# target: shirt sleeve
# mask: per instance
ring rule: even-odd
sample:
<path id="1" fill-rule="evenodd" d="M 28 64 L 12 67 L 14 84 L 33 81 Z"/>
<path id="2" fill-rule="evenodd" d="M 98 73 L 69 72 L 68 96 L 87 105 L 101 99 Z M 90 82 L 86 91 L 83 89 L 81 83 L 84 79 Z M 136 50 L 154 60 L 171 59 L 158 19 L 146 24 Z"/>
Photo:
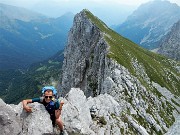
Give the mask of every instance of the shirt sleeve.
<path id="1" fill-rule="evenodd" d="M 60 106 L 59 100 L 58 99 L 55 103 L 55 110 L 58 110 Z"/>
<path id="2" fill-rule="evenodd" d="M 40 104 L 41 100 L 40 98 L 33 98 L 32 100 L 32 104 L 34 102 L 39 102 Z"/>

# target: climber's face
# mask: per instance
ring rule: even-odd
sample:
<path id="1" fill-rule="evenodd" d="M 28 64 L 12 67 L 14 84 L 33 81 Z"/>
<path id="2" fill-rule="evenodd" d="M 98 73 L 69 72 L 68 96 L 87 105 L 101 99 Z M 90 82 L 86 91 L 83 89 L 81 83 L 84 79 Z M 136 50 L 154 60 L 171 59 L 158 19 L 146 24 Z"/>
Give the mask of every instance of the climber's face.
<path id="1" fill-rule="evenodd" d="M 53 96 L 53 92 L 51 90 L 47 90 L 44 94 L 45 102 L 48 103 L 52 100 Z"/>

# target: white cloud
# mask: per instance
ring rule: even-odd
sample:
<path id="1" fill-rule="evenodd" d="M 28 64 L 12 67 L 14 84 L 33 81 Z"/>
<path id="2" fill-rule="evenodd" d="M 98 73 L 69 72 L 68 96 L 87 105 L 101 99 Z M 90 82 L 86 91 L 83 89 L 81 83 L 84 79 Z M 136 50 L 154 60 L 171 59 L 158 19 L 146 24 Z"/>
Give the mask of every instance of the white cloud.
<path id="1" fill-rule="evenodd" d="M 175 3 L 179 5 L 180 7 L 180 0 L 169 0 L 173 3 Z"/>

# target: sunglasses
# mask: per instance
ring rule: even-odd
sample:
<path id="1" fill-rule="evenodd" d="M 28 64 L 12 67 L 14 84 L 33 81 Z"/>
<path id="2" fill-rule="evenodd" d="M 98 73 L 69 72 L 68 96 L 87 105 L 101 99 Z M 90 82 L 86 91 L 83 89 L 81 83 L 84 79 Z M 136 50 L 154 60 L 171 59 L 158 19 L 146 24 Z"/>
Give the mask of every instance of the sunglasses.
<path id="1" fill-rule="evenodd" d="M 48 98 L 52 99 L 52 96 L 45 96 L 46 100 Z"/>

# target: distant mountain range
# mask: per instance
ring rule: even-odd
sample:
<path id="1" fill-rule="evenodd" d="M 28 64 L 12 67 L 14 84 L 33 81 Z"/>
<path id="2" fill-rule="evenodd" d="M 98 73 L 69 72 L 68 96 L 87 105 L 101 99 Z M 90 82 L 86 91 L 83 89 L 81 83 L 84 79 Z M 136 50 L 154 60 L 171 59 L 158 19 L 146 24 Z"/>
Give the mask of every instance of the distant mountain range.
<path id="1" fill-rule="evenodd" d="M 53 55 L 64 48 L 66 42 L 67 34 L 72 24 L 74 14 L 68 13 L 58 18 L 49 18 L 42 15 L 25 9 L 7 5 L 1 4 L 0 5 L 1 20 L 0 31 L 0 70 L 9 69 L 17 69 L 26 68 L 33 63 L 44 60 Z"/>
<path id="2" fill-rule="evenodd" d="M 160 1 L 152 1 L 142 5 L 129 16 L 125 22 L 115 28 L 114 28 L 118 33 L 131 40 L 143 47 L 148 49 L 152 49 L 157 48 L 162 37 L 168 33 L 173 24 L 177 22 L 180 18 L 180 8 L 177 4 L 173 4 L 168 1 L 164 1 L 158 0 Z"/>
<path id="3" fill-rule="evenodd" d="M 157 52 L 168 57 L 176 60 L 180 60 L 180 20 L 176 23 L 175 23 L 171 29 L 171 30 L 167 35 L 163 37 L 161 41 L 159 46 L 160 46 Z"/>
<path id="4" fill-rule="evenodd" d="M 5 16 L 7 18 L 11 20 L 14 20 L 15 19 L 23 21 L 28 22 L 32 20 L 37 20 L 35 21 L 40 20 L 48 18 L 47 17 L 41 14 L 28 10 L 24 8 L 14 6 L 3 4 L 0 3 L 0 7 L 1 17 Z M 1 22 L 1 24 L 3 20 L 2 18 Z"/>

